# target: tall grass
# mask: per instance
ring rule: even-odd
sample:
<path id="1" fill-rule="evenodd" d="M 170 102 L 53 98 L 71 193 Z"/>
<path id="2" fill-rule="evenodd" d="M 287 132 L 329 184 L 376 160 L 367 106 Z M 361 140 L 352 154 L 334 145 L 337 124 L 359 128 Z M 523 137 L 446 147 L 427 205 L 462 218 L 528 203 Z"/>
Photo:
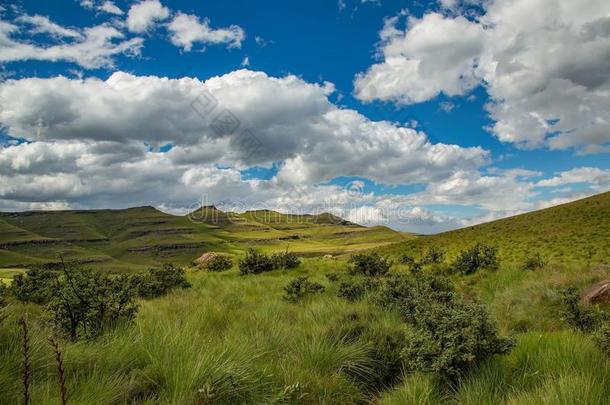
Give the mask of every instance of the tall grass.
<path id="1" fill-rule="evenodd" d="M 342 272 L 345 262 L 308 259 L 297 269 L 242 277 L 234 270 L 223 273 L 198 272 L 189 275 L 193 288 L 174 292 L 160 298 L 140 301 L 140 310 L 134 325 L 122 325 L 93 341 L 61 341 L 65 379 L 70 404 L 237 404 L 301 403 L 306 404 L 365 403 L 379 399 L 380 404 L 496 403 L 519 404 L 537 403 L 564 404 L 573 403 L 602 404 L 610 395 L 610 362 L 584 335 L 564 330 L 560 321 L 554 318 L 552 292 L 557 285 L 573 283 L 581 285 L 606 275 L 574 269 L 543 269 L 534 273 L 508 268 L 458 279 L 460 290 L 487 303 L 495 317 L 506 330 L 521 329 L 517 345 L 509 355 L 495 358 L 466 375 L 455 392 L 449 392 L 431 375 L 406 373 L 403 381 L 382 393 L 369 392 L 364 384 L 375 366 L 365 343 L 343 339 L 335 332 L 343 320 L 356 313 L 374 330 L 395 328 L 402 323 L 395 314 L 381 310 L 363 301 L 351 303 L 336 296 L 339 283 L 331 283 L 323 275 L 329 271 Z M 20 399 L 21 335 L 17 321 L 20 314 L 27 310 L 30 314 L 31 404 L 60 404 L 54 353 L 46 341 L 50 331 L 39 306 L 12 303 L 0 313 L 0 354 L 3 362 L 0 371 L 0 403 L 14 403 Z M 282 299 L 284 285 L 297 275 L 306 275 L 327 287 L 325 294 L 308 296 L 295 305 Z"/>

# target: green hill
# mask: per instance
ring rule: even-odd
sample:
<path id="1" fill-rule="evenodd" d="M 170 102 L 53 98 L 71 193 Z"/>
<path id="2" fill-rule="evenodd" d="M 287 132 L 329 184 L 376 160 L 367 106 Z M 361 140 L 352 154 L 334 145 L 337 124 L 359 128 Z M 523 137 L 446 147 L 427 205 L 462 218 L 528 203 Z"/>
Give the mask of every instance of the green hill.
<path id="1" fill-rule="evenodd" d="M 205 206 L 184 216 L 176 216 L 161 212 L 152 207 L 140 207 L 118 210 L 38 211 L 12 213 L 0 213 L 0 268 L 12 268 L 27 267 L 33 264 L 57 263 L 59 252 L 68 261 L 108 270 L 125 270 L 153 266 L 165 262 L 184 264 L 190 263 L 203 253 L 209 251 L 239 253 L 251 246 L 264 251 L 283 250 L 287 248 L 302 255 L 339 254 L 354 250 L 370 248 L 392 243 L 410 236 L 384 227 L 365 228 L 329 214 L 293 216 L 270 211 L 250 211 L 242 214 L 222 211 L 213 206 Z"/>
<path id="2" fill-rule="evenodd" d="M 553 207 L 439 234 L 417 238 L 382 249 L 383 251 L 394 255 L 409 254 L 417 257 L 429 247 L 433 246 L 445 249 L 449 257 L 453 257 L 462 249 L 479 242 L 497 247 L 502 259 L 511 262 L 520 262 L 532 254 L 539 253 L 547 260 L 554 262 L 610 262 L 610 191 L 592 197 Z"/>

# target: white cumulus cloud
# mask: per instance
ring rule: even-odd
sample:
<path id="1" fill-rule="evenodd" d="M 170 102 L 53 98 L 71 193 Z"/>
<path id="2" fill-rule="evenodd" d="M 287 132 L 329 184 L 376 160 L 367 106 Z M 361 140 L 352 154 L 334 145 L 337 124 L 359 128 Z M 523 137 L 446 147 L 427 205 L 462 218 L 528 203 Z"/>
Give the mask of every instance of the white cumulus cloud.
<path id="1" fill-rule="evenodd" d="M 170 10 L 164 6 L 157 0 L 145 0 L 131 6 L 128 12 L 127 19 L 127 26 L 130 31 L 137 33 L 142 33 L 147 31 L 153 27 L 156 22 L 167 19 L 170 15 Z"/>
<path id="2" fill-rule="evenodd" d="M 389 100 L 404 104 L 423 102 L 432 99 L 441 93 L 451 96 L 466 94 L 477 85 L 484 85 L 490 97 L 487 109 L 494 122 L 490 130 L 500 140 L 526 148 L 543 147 L 554 149 L 575 148 L 583 153 L 606 152 L 610 149 L 610 57 L 610 2 L 603 0 L 497 0 L 481 2 L 484 14 L 473 18 L 462 7 L 462 2 L 442 1 L 443 7 L 451 10 L 449 15 L 431 11 L 419 19 L 409 17 L 406 30 L 397 28 L 397 17 L 389 20 L 381 33 L 380 53 L 383 59 L 355 77 L 355 93 L 362 101 Z"/>
<path id="3" fill-rule="evenodd" d="M 187 51 L 191 50 L 194 44 L 198 43 L 207 44 L 225 44 L 230 48 L 240 48 L 242 42 L 245 38 L 245 32 L 241 27 L 234 25 L 224 28 L 217 29 L 210 27 L 210 21 L 206 17 L 202 20 L 195 15 L 178 12 L 169 25 L 168 28 L 171 34 L 171 40 L 173 44 Z"/>

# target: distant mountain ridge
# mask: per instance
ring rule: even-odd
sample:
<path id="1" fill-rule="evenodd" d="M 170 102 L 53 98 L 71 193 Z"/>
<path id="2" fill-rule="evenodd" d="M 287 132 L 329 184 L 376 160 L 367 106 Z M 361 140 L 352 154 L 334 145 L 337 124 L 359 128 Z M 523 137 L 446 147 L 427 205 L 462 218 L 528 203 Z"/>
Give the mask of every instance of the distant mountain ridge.
<path id="1" fill-rule="evenodd" d="M 158 265 L 163 262 L 189 263 L 205 251 L 238 253 L 250 246 L 263 250 L 284 249 L 288 247 L 298 253 L 308 255 L 336 254 L 395 242 L 410 236 L 384 227 L 365 228 L 328 213 L 299 215 L 284 214 L 269 210 L 255 210 L 242 213 L 226 212 L 212 206 L 203 206 L 184 216 L 178 216 L 164 213 L 150 206 L 122 209 L 105 209 L 50 211 L 35 211 L 0 213 L 0 267 L 24 267 L 35 264 L 56 263 L 60 252 L 67 260 L 111 270 L 119 270 Z"/>

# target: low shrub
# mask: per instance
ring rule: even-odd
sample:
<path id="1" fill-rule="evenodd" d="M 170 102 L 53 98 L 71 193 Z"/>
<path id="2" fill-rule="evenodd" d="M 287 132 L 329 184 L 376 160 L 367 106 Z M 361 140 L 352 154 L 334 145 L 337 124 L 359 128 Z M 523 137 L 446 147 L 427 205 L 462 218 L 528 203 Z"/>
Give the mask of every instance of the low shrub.
<path id="1" fill-rule="evenodd" d="M 379 281 L 368 278 L 363 280 L 352 280 L 346 281 L 341 283 L 337 295 L 340 297 L 352 302 L 359 300 L 363 297 L 366 292 L 374 290 L 379 287 Z"/>
<path id="2" fill-rule="evenodd" d="M 583 306 L 580 302 L 580 298 L 578 291 L 575 287 L 571 287 L 560 290 L 562 308 L 561 309 L 561 317 L 568 325 L 578 330 L 585 332 L 589 332 L 595 329 L 599 324 L 601 315 L 595 308 Z"/>
<path id="3" fill-rule="evenodd" d="M 18 300 L 25 302 L 30 302 L 38 304 L 47 304 L 53 297 L 55 287 L 59 273 L 55 271 L 38 268 L 31 268 L 24 274 L 19 274 L 14 277 L 10 287 L 11 292 Z"/>
<path id="4" fill-rule="evenodd" d="M 165 264 L 160 268 L 155 268 L 149 269 L 148 274 L 142 275 L 134 275 L 127 281 L 136 291 L 139 296 L 145 298 L 153 298 L 161 296 L 167 293 L 174 288 L 188 288 L 191 286 L 186 277 L 185 270 L 170 264 Z"/>
<path id="5" fill-rule="evenodd" d="M 335 282 L 339 280 L 340 279 L 340 275 L 338 273 L 332 272 L 334 273 L 328 273 L 324 276 L 326 277 L 328 281 L 333 282 Z"/>
<path id="6" fill-rule="evenodd" d="M 545 260 L 543 258 L 540 254 L 541 253 L 537 253 L 525 259 L 522 268 L 525 270 L 536 270 L 541 268 L 545 266 L 546 264 Z"/>
<path id="7" fill-rule="evenodd" d="M 434 246 L 430 246 L 427 250 L 423 256 L 421 262 L 423 265 L 432 264 L 439 264 L 444 262 L 445 258 L 445 251 L 442 249 Z"/>
<path id="8" fill-rule="evenodd" d="M 206 265 L 206 269 L 211 272 L 219 272 L 226 271 L 232 268 L 233 264 L 232 260 L 229 256 L 223 255 L 216 255 L 210 259 Z"/>
<path id="9" fill-rule="evenodd" d="M 325 290 L 324 286 L 316 282 L 309 281 L 307 276 L 301 276 L 289 282 L 284 288 L 284 299 L 291 302 L 297 302 L 305 296 L 311 294 L 321 293 Z"/>
<path id="10" fill-rule="evenodd" d="M 271 257 L 271 261 L 273 262 L 273 267 L 276 269 L 290 269 L 298 267 L 301 262 L 297 255 L 292 252 L 285 251 L 285 252 L 274 253 Z"/>
<path id="11" fill-rule="evenodd" d="M 435 372 L 447 380 L 454 381 L 463 373 L 490 356 L 507 352 L 514 345 L 512 340 L 499 336 L 495 325 L 483 307 L 476 304 L 464 302 L 454 290 L 450 282 L 442 277 L 422 273 L 412 276 L 397 276 L 386 281 L 379 290 L 374 301 L 383 307 L 398 311 L 405 322 L 412 327 L 403 351 L 405 364 L 411 371 Z"/>
<path id="12" fill-rule="evenodd" d="M 499 261 L 496 248 L 478 243 L 469 249 L 461 251 L 453 265 L 454 271 L 464 275 L 473 273 L 480 269 L 487 269 L 494 270 L 499 267 Z"/>
<path id="13" fill-rule="evenodd" d="M 238 262 L 240 272 L 242 275 L 249 274 L 257 274 L 274 270 L 275 266 L 273 261 L 268 255 L 254 251 L 253 249 L 249 249 L 246 253 L 245 257 Z"/>
<path id="14" fill-rule="evenodd" d="M 387 274 L 390 271 L 391 263 L 387 258 L 382 256 L 375 252 L 371 253 L 361 253 L 352 255 L 350 259 L 350 266 L 349 270 L 350 274 L 370 276 L 379 276 Z"/>
<path id="15" fill-rule="evenodd" d="M 340 297 L 352 302 L 359 300 L 364 296 L 365 290 L 364 285 L 360 283 L 356 283 L 351 281 L 349 282 L 342 282 L 339 287 L 337 295 Z"/>
<path id="16" fill-rule="evenodd" d="M 401 263 L 410 266 L 417 262 L 416 261 L 414 257 L 410 255 L 406 254 L 405 254 L 401 256 L 400 261 Z"/>

